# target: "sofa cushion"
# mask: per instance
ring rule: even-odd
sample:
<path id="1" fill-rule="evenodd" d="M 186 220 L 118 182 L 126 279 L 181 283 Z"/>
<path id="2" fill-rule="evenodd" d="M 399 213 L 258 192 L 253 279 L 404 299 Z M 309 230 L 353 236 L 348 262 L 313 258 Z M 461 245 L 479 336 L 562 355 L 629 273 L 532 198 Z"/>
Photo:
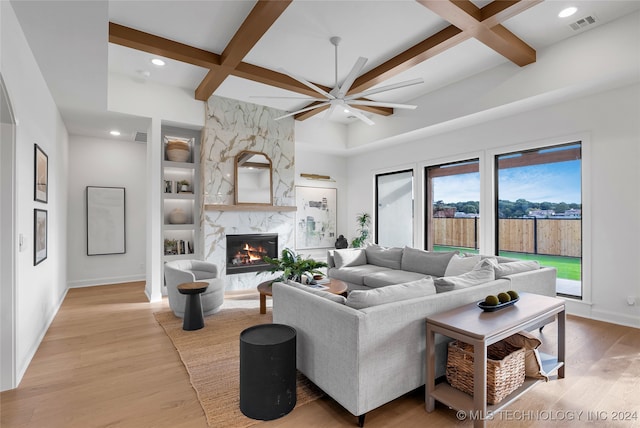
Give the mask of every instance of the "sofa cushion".
<path id="1" fill-rule="evenodd" d="M 495 273 L 494 269 L 495 263 L 491 258 L 479 261 L 472 271 L 462 275 L 437 278 L 434 281 L 435 286 L 438 293 L 459 289 L 467 288 L 476 285 L 491 281 L 495 279 Z"/>
<path id="2" fill-rule="evenodd" d="M 419 280 L 425 278 L 425 274 L 400 270 L 394 270 L 391 269 L 374 273 L 364 276 L 364 285 L 372 288 L 376 288 Z"/>
<path id="3" fill-rule="evenodd" d="M 408 247 L 404 247 L 402 254 L 401 266 L 402 270 L 421 273 L 438 277 L 444 276 L 450 260 L 457 252 L 432 252 Z"/>
<path id="4" fill-rule="evenodd" d="M 495 274 L 497 279 L 510 275 L 539 269 L 540 265 L 538 261 L 533 260 L 529 261 L 523 261 L 519 261 L 504 263 L 499 263 L 494 266 Z"/>
<path id="5" fill-rule="evenodd" d="M 366 265 L 346 267 L 340 269 L 336 268 L 330 268 L 328 271 L 328 277 L 337 279 L 359 285 L 364 285 L 364 278 L 377 272 L 390 270 L 389 268 L 368 264 L 364 264 Z"/>
<path id="6" fill-rule="evenodd" d="M 386 267 L 392 269 L 401 269 L 401 261 L 403 254 L 403 249 L 395 247 L 384 247 L 374 244 L 365 247 L 367 263 L 378 266 Z"/>
<path id="7" fill-rule="evenodd" d="M 346 298 L 341 295 L 337 295 L 327 291 L 323 290 L 316 289 L 306 285 L 301 284 L 297 282 L 291 280 L 287 280 L 286 284 L 287 284 L 293 287 L 329 300 L 333 301 L 337 303 L 344 304 L 346 303 Z"/>
<path id="8" fill-rule="evenodd" d="M 334 251 L 334 262 L 336 268 L 340 268 L 352 266 L 358 266 L 362 265 L 367 264 L 367 260 L 365 250 L 360 248 L 356 249 L 342 249 Z"/>
<path id="9" fill-rule="evenodd" d="M 481 255 L 474 255 L 462 256 L 455 254 L 450 260 L 447 266 L 444 276 L 455 276 L 463 274 L 470 272 L 481 259 Z"/>
<path id="10" fill-rule="evenodd" d="M 391 285 L 370 290 L 354 290 L 350 292 L 346 300 L 346 305 L 356 309 L 361 309 L 369 307 L 399 301 L 432 295 L 436 293 L 432 277 L 428 277 L 419 280 L 406 283 Z"/>

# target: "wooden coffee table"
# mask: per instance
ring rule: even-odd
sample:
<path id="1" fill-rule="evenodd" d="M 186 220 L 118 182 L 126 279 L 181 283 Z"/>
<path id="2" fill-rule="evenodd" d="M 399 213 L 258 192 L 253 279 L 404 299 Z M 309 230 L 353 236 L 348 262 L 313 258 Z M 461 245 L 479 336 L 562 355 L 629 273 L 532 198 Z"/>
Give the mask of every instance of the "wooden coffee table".
<path id="1" fill-rule="evenodd" d="M 266 296 L 272 296 L 272 286 L 273 280 L 271 280 L 260 283 L 257 288 L 260 294 L 260 314 L 266 314 Z M 330 279 L 329 283 L 321 284 L 329 288 L 324 291 L 332 292 L 331 293 L 339 295 L 346 295 L 348 288 L 347 284 L 343 281 L 335 279 Z"/>

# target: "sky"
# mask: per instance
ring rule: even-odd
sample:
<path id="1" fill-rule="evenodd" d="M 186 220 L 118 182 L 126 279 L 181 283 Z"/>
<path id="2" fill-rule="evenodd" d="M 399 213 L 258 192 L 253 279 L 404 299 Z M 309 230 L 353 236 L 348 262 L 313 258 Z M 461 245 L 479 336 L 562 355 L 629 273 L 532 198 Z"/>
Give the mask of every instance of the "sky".
<path id="1" fill-rule="evenodd" d="M 531 202 L 552 202 L 581 203 L 581 185 L 580 160 L 505 169 L 499 171 L 499 199 L 514 201 L 518 199 L 525 199 Z M 434 180 L 434 201 L 442 200 L 446 203 L 466 201 L 479 201 L 480 179 L 479 173 L 473 173 L 447 177 L 439 177 Z"/>

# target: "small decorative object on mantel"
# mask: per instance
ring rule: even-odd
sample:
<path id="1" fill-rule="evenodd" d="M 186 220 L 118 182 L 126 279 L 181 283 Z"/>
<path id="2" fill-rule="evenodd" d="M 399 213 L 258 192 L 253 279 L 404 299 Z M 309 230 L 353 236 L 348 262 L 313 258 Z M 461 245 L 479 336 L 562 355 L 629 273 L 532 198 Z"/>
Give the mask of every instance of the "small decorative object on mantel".
<path id="1" fill-rule="evenodd" d="M 496 311 L 515 304 L 519 299 L 518 293 L 514 290 L 510 290 L 506 292 L 502 292 L 497 295 L 490 295 L 486 296 L 485 300 L 477 303 L 477 306 L 482 309 L 486 312 L 491 312 Z"/>
<path id="2" fill-rule="evenodd" d="M 342 249 L 347 248 L 349 244 L 348 243 L 347 239 L 342 235 L 339 235 L 339 236 L 335 243 L 335 248 L 338 249 Z"/>

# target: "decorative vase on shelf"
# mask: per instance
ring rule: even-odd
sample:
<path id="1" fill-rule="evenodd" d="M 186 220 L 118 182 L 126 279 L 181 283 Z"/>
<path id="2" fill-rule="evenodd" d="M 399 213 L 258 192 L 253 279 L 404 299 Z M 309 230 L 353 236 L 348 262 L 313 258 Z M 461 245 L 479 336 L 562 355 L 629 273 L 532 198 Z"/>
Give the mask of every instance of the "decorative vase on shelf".
<path id="1" fill-rule="evenodd" d="M 167 159 L 171 161 L 178 162 L 185 162 L 189 160 L 190 154 L 189 144 L 183 141 L 174 140 L 167 143 L 166 151 Z"/>
<path id="2" fill-rule="evenodd" d="M 187 220 L 187 216 L 183 209 L 179 209 L 181 208 L 176 208 L 169 213 L 169 220 L 171 224 L 185 224 Z"/>

